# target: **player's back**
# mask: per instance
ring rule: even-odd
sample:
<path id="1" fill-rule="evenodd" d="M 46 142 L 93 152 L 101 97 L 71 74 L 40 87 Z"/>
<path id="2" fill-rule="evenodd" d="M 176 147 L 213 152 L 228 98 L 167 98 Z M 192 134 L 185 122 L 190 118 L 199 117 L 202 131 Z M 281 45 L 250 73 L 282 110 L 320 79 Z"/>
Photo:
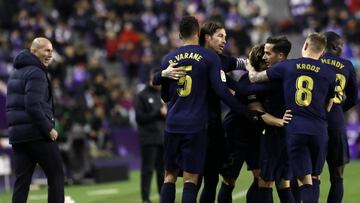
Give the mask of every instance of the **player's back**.
<path id="1" fill-rule="evenodd" d="M 219 60 L 216 54 L 200 46 L 194 45 L 186 45 L 174 50 L 164 57 L 162 67 L 164 70 L 170 63 L 178 63 L 177 66 L 186 70 L 187 75 L 181 78 L 177 81 L 173 80 L 166 80 L 162 88 L 164 88 L 163 93 L 166 93 L 169 100 L 168 102 L 169 108 L 168 115 L 166 121 L 166 131 L 176 133 L 182 133 L 197 132 L 205 129 L 207 121 L 207 116 L 208 106 L 207 97 L 209 86 L 209 78 L 208 71 L 213 59 L 214 60 Z"/>
<path id="2" fill-rule="evenodd" d="M 284 73 L 283 78 L 283 85 L 286 108 L 291 110 L 294 117 L 287 128 L 293 132 L 311 134 L 317 134 L 326 130 L 326 114 L 327 100 L 333 92 L 335 81 L 335 75 L 329 66 L 323 64 L 318 60 L 307 58 L 301 58 L 297 59 L 289 60 L 280 64 Z"/>
<path id="3" fill-rule="evenodd" d="M 327 115 L 328 123 L 329 127 L 333 128 L 337 128 L 344 127 L 345 121 L 343 110 L 343 105 L 346 100 L 355 100 L 351 103 L 355 104 L 357 99 L 356 76 L 355 69 L 350 61 L 335 55 L 331 54 L 326 54 L 320 58 L 321 62 L 330 66 L 336 74 L 337 85 L 335 89 L 336 95 L 335 93 L 334 104 L 331 110 Z"/>

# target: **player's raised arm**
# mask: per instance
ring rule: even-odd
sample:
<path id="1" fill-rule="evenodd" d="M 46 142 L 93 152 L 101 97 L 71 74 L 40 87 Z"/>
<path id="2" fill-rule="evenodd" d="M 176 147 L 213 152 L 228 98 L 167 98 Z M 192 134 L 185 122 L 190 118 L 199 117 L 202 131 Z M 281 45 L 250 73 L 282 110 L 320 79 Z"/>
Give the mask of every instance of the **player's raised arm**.
<path id="1" fill-rule="evenodd" d="M 269 81 L 269 79 L 267 75 L 266 71 L 263 71 L 259 72 L 255 71 L 254 67 L 248 62 L 246 64 L 246 68 L 249 72 L 249 78 L 250 82 L 254 83 L 257 82 L 264 82 Z"/>

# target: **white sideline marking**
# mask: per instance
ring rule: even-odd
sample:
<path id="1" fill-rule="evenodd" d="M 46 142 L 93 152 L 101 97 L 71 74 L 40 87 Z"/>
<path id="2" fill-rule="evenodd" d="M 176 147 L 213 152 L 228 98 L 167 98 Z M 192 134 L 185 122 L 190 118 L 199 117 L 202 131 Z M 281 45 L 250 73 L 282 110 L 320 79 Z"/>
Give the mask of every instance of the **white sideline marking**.
<path id="1" fill-rule="evenodd" d="M 45 194 L 41 194 L 39 195 L 29 195 L 29 198 L 27 199 L 32 200 L 42 200 L 47 199 L 47 195 Z"/>
<path id="2" fill-rule="evenodd" d="M 158 200 L 160 198 L 158 194 L 156 194 L 158 193 L 154 194 L 149 197 L 151 201 L 152 200 Z M 180 189 L 176 189 L 176 194 L 178 194 L 182 193 L 183 188 L 178 188 Z"/>
<path id="3" fill-rule="evenodd" d="M 243 190 L 245 191 L 240 191 L 240 192 L 235 194 L 232 196 L 233 200 L 238 199 L 240 199 L 246 196 L 247 190 Z"/>
<path id="4" fill-rule="evenodd" d="M 243 190 L 245 191 L 239 191 L 241 192 L 232 195 L 233 200 L 240 199 L 241 199 L 246 196 L 247 190 Z M 155 200 L 159 199 L 159 195 L 157 194 L 153 194 L 155 195 L 151 195 L 150 198 L 151 200 Z M 177 194 L 182 193 L 182 188 L 181 188 L 176 191 Z"/>
<path id="5" fill-rule="evenodd" d="M 108 195 L 115 194 L 119 193 L 118 189 L 112 188 L 110 189 L 105 189 L 97 190 L 87 191 L 86 194 L 90 196 L 103 195 Z"/>
<path id="6" fill-rule="evenodd" d="M 119 193 L 118 189 L 112 188 L 108 189 L 105 189 L 88 191 L 86 192 L 88 196 L 104 195 L 108 195 L 115 194 Z M 29 200 L 43 200 L 47 199 L 47 195 L 46 194 L 43 194 L 39 195 L 31 195 L 29 196 Z M 240 191 L 240 192 L 235 194 L 232 196 L 233 200 L 240 199 L 246 196 L 247 190 L 243 190 L 245 191 Z M 159 199 L 159 195 L 157 194 L 153 194 L 155 195 L 151 195 L 150 199 L 152 200 L 156 200 Z M 182 193 L 182 188 L 178 188 L 176 192 L 177 194 Z"/>

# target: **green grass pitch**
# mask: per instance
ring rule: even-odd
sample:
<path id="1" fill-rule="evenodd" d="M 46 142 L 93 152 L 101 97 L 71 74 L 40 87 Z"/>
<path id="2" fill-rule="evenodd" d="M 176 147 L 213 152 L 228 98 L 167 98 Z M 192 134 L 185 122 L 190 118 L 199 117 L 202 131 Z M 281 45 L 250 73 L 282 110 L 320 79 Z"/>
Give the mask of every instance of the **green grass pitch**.
<path id="1" fill-rule="evenodd" d="M 139 171 L 135 171 L 130 174 L 130 178 L 128 181 L 107 183 L 103 184 L 83 185 L 69 186 L 65 188 L 66 195 L 70 196 L 74 199 L 76 203 L 141 203 L 139 188 Z M 344 182 L 345 186 L 344 203 L 360 203 L 360 161 L 355 161 L 346 166 Z M 233 194 L 233 203 L 245 203 L 246 190 L 252 180 L 251 173 L 243 169 L 234 191 Z M 47 194 L 46 187 L 39 190 L 30 192 L 28 202 L 31 203 L 46 203 Z M 327 166 L 325 166 L 322 176 L 320 200 L 320 203 L 325 203 L 329 185 Z M 11 193 L 0 193 L 0 203 L 11 203 Z M 151 198 L 154 203 L 159 202 L 159 197 L 156 192 L 157 190 L 154 183 L 152 189 Z M 182 179 L 179 178 L 177 188 L 177 197 L 176 202 L 180 202 L 181 192 L 181 187 Z M 276 192 L 274 192 L 275 202 L 279 202 Z"/>

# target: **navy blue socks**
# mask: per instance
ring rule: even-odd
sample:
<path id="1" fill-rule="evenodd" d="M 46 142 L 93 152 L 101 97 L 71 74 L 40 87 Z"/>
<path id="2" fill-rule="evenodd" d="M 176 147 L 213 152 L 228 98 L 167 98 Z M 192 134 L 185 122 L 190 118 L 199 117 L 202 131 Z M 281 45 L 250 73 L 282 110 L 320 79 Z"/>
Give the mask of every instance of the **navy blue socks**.
<path id="1" fill-rule="evenodd" d="M 197 190 L 197 186 L 194 183 L 190 182 L 185 182 L 184 185 L 182 197 L 182 203 L 196 203 Z"/>
<path id="2" fill-rule="evenodd" d="M 273 201 L 272 188 L 260 187 L 259 188 L 259 200 L 263 203 L 273 203 Z"/>
<path id="3" fill-rule="evenodd" d="M 304 203 L 314 203 L 314 194 L 312 185 L 306 184 L 301 186 L 300 185 L 299 190 L 301 199 L 303 202 Z"/>
<path id="4" fill-rule="evenodd" d="M 246 198 L 246 202 L 249 203 L 256 203 L 258 202 L 257 197 L 258 199 L 258 189 L 259 191 L 258 182 L 258 178 L 254 178 L 252 183 L 249 188 L 247 192 Z"/>
<path id="5" fill-rule="evenodd" d="M 295 202 L 292 192 L 290 188 L 282 188 L 284 189 L 280 189 L 279 188 L 278 193 L 281 203 L 295 203 Z"/>
<path id="6" fill-rule="evenodd" d="M 175 184 L 173 183 L 168 182 L 163 184 L 161 191 L 160 203 L 174 203 L 175 201 Z"/>
<path id="7" fill-rule="evenodd" d="M 232 192 L 234 188 L 234 186 L 228 185 L 223 182 L 222 181 L 221 187 L 219 191 L 218 198 L 218 203 L 231 203 L 232 201 Z"/>

